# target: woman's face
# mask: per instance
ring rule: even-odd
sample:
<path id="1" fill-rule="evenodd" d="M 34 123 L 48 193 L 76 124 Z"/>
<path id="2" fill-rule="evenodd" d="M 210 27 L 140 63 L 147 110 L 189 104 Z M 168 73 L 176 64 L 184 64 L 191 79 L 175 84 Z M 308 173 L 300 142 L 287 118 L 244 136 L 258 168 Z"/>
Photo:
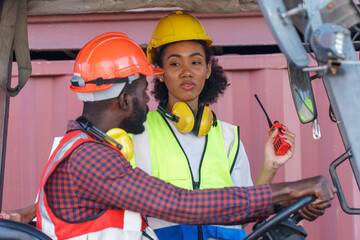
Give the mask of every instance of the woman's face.
<path id="1" fill-rule="evenodd" d="M 172 107 L 175 103 L 180 101 L 188 103 L 194 110 L 197 110 L 198 98 L 204 86 L 206 79 L 210 76 L 211 70 L 211 63 L 206 64 L 205 52 L 201 44 L 195 41 L 183 41 L 168 45 L 165 49 L 162 59 L 164 72 L 163 77 L 159 79 L 165 82 L 169 92 L 168 106 Z"/>

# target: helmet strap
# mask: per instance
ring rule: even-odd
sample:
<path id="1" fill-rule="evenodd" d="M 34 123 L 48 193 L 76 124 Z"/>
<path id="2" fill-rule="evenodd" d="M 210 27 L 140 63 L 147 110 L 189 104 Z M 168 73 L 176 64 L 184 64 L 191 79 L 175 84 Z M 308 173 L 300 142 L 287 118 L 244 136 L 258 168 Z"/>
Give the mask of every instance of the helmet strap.
<path id="1" fill-rule="evenodd" d="M 89 81 L 85 82 L 83 78 L 77 75 L 74 75 L 71 80 L 71 84 L 76 87 L 85 87 L 86 84 L 95 84 L 98 86 L 115 83 L 124 83 L 128 82 L 130 84 L 135 80 L 139 79 L 140 78 L 140 74 L 138 73 L 124 78 L 103 79 L 102 77 Z"/>

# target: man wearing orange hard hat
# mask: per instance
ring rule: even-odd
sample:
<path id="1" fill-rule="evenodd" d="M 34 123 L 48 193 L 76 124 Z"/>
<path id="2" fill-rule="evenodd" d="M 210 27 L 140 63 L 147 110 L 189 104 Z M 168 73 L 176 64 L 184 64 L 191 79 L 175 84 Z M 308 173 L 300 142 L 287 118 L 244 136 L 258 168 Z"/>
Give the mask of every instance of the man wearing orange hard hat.
<path id="1" fill-rule="evenodd" d="M 144 129 L 148 101 L 146 76 L 161 74 L 162 69 L 154 69 L 139 46 L 123 33 L 106 33 L 95 38 L 85 45 L 76 58 L 73 77 L 71 81 L 71 90 L 77 93 L 79 99 L 84 102 L 82 117 L 68 121 L 66 134 L 52 154 L 43 172 L 41 180 L 39 198 L 37 205 L 37 227 L 54 239 L 157 239 L 156 234 L 147 226 L 146 215 L 181 224 L 240 224 L 263 219 L 272 213 L 272 205 L 279 201 L 293 200 L 305 195 L 312 194 L 316 196 L 315 204 L 322 210 L 329 207 L 335 189 L 322 176 L 290 183 L 268 184 L 244 188 L 232 187 L 221 189 L 211 189 L 191 191 L 179 188 L 147 174 L 138 168 L 133 168 L 125 157 L 130 149 L 129 159 L 131 158 L 132 144 L 126 133 L 141 133 Z"/>

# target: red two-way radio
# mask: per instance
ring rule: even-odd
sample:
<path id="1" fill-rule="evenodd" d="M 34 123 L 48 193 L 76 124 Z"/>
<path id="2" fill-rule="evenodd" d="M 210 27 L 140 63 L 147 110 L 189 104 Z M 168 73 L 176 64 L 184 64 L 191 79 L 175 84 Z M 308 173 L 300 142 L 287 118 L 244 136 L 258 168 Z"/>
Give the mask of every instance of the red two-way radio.
<path id="1" fill-rule="evenodd" d="M 273 131 L 277 128 L 278 130 L 278 132 L 273 144 L 274 144 L 275 152 L 278 155 L 285 155 L 288 150 L 290 146 L 290 144 L 284 141 L 285 140 L 281 137 L 279 136 L 283 135 L 282 131 L 283 125 L 277 121 L 273 122 L 275 123 L 273 125 L 268 115 L 260 101 L 256 94 L 254 95 L 264 112 L 268 122 L 270 129 L 268 134 L 271 135 Z"/>

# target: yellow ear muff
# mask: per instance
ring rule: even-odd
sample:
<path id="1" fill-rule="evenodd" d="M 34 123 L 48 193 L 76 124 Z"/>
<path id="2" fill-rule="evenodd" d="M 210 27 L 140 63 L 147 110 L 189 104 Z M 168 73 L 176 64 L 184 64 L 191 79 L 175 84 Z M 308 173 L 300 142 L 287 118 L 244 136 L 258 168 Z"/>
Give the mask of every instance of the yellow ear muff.
<path id="1" fill-rule="evenodd" d="M 134 148 L 132 140 L 125 130 L 124 130 L 120 128 L 113 128 L 106 132 L 106 136 L 107 135 L 114 140 L 122 145 L 121 153 L 123 154 L 127 161 L 129 161 L 132 159 L 134 152 Z M 104 139 L 109 143 L 114 146 L 116 146 L 116 143 L 107 138 Z"/>
<path id="2" fill-rule="evenodd" d="M 197 116 L 197 128 L 194 128 L 194 134 L 198 136 L 205 136 L 210 130 L 210 129 L 213 125 L 213 118 L 214 120 L 213 112 L 211 111 L 209 107 L 205 106 L 200 109 L 199 110 Z"/>
<path id="3" fill-rule="evenodd" d="M 173 106 L 172 110 L 172 114 L 178 116 L 179 118 L 178 122 L 174 122 L 175 125 L 180 132 L 185 133 L 191 132 L 194 126 L 195 121 L 195 117 L 193 112 L 192 110 L 186 103 L 182 102 L 178 102 Z"/>

